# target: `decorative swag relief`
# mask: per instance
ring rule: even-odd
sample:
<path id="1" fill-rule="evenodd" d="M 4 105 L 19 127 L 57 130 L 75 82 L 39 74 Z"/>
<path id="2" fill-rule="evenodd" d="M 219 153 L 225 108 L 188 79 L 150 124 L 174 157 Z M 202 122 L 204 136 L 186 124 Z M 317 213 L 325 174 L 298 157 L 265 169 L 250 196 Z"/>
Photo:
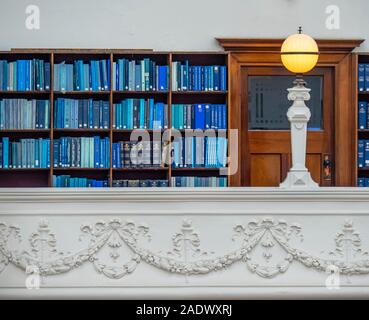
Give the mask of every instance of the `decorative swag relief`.
<path id="1" fill-rule="evenodd" d="M 180 230 L 173 235 L 171 252 L 153 252 L 145 248 L 143 242 L 151 240 L 149 227 L 145 225 L 139 225 L 132 221 L 122 221 L 118 219 L 98 222 L 91 225 L 84 225 L 80 227 L 82 237 L 88 237 L 88 247 L 75 253 L 64 253 L 58 249 L 56 237 L 51 230 L 47 221 L 41 221 L 37 230 L 29 236 L 29 250 L 20 251 L 10 248 L 24 246 L 25 244 L 19 227 L 0 222 L 0 273 L 4 270 L 8 264 L 12 264 L 26 271 L 30 266 L 38 268 L 40 275 L 49 276 L 68 272 L 88 262 L 93 264 L 97 271 L 112 279 L 118 279 L 135 271 L 139 264 L 143 262 L 165 271 L 186 275 L 205 274 L 226 268 L 231 265 L 238 262 L 245 263 L 249 270 L 264 278 L 271 278 L 287 271 L 292 262 L 297 261 L 306 267 L 325 272 L 331 268 L 337 268 L 341 274 L 350 275 L 369 274 L 369 264 L 368 253 L 362 250 L 359 233 L 354 229 L 352 221 L 345 221 L 341 231 L 335 235 L 335 249 L 327 252 L 327 258 L 322 258 L 303 251 L 291 244 L 303 242 L 302 227 L 298 224 L 266 217 L 258 220 L 253 220 L 244 225 L 235 225 L 233 240 L 238 248 L 222 256 L 218 256 L 213 252 L 206 252 L 201 247 L 200 236 L 194 229 L 190 220 L 184 220 Z M 126 246 L 130 255 L 123 257 L 126 263 L 122 264 L 117 262 L 122 253 L 122 246 Z M 107 249 L 108 255 L 102 255 L 103 248 Z"/>

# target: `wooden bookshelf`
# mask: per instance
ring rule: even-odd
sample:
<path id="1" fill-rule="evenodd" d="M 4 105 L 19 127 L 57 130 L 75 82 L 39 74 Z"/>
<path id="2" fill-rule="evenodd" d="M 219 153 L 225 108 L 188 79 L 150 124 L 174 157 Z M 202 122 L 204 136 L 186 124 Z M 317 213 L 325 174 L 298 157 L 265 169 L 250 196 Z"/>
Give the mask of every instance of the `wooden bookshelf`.
<path id="1" fill-rule="evenodd" d="M 365 168 L 358 168 L 358 140 L 362 139 L 369 140 L 369 129 L 359 129 L 358 116 L 358 105 L 359 101 L 369 102 L 369 92 L 364 91 L 359 91 L 358 82 L 358 64 L 363 63 L 369 63 L 369 53 L 358 53 L 353 55 L 353 71 L 355 75 L 354 92 L 356 92 L 354 99 L 356 125 L 355 128 L 355 157 L 354 164 L 355 168 L 354 169 L 356 173 L 355 178 L 355 185 L 359 184 L 358 183 L 358 178 L 365 178 L 369 177 L 369 168 L 363 167 Z"/>
<path id="2" fill-rule="evenodd" d="M 204 103 L 223 103 L 227 105 L 227 116 L 229 125 L 230 105 L 230 91 L 172 91 L 172 62 L 189 60 L 190 65 L 229 65 L 229 56 L 227 52 L 164 52 L 148 50 L 90 49 L 13 49 L 6 52 L 0 52 L 0 59 L 11 61 L 19 59 L 29 59 L 38 58 L 50 62 L 51 72 L 50 76 L 51 86 L 50 90 L 44 91 L 0 91 L 0 98 L 9 98 L 46 99 L 50 100 L 50 129 L 0 130 L 0 137 L 8 136 L 11 141 L 23 138 L 43 137 L 50 139 L 50 168 L 40 169 L 27 168 L 23 169 L 0 169 L 0 187 L 51 187 L 53 175 L 69 174 L 74 177 L 83 177 L 101 179 L 108 179 L 110 188 L 114 179 L 163 179 L 168 181 L 170 186 L 172 176 L 219 176 L 216 168 L 172 168 L 171 166 L 161 167 L 112 168 L 112 143 L 117 141 L 128 140 L 132 130 L 128 129 L 119 130 L 112 127 L 112 120 L 113 104 L 127 98 L 153 98 L 157 101 L 168 103 L 168 122 L 170 127 L 172 120 L 171 110 L 172 104 L 181 103 L 189 104 Z M 113 80 L 110 76 L 110 90 L 104 91 L 54 91 L 54 64 L 63 62 L 70 63 L 75 60 L 82 60 L 86 62 L 93 59 L 110 59 L 111 75 L 112 75 L 113 62 L 121 58 L 126 58 L 138 60 L 148 58 L 160 64 L 169 66 L 169 91 L 124 91 L 113 90 Z M 63 136 L 92 136 L 97 135 L 110 138 L 110 168 L 53 168 L 53 140 Z M 54 128 L 54 100 L 62 97 L 76 99 L 91 98 L 108 101 L 110 105 L 110 129 L 72 129 L 66 128 L 60 129 Z M 163 130 L 147 130 L 151 136 L 156 131 L 165 131 Z M 228 89 L 230 83 L 228 78 Z"/>

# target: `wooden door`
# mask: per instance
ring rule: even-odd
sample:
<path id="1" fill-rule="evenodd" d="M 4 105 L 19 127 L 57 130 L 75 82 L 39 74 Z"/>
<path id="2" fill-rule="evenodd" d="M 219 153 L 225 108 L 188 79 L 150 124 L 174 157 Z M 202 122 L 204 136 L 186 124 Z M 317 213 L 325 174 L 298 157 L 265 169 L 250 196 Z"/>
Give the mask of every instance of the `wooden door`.
<path id="1" fill-rule="evenodd" d="M 241 183 L 245 186 L 277 186 L 284 180 L 291 165 L 291 147 L 289 125 L 286 115 L 287 110 L 291 104 L 287 99 L 287 88 L 292 87 L 294 76 L 289 73 L 282 67 L 242 67 L 241 109 L 242 169 Z M 311 173 L 313 179 L 322 186 L 329 186 L 334 185 L 334 165 L 334 127 L 334 106 L 333 69 L 322 67 L 316 69 L 304 76 L 308 88 L 312 88 L 310 101 L 306 103 L 310 108 L 312 116 L 308 125 L 306 166 Z"/>

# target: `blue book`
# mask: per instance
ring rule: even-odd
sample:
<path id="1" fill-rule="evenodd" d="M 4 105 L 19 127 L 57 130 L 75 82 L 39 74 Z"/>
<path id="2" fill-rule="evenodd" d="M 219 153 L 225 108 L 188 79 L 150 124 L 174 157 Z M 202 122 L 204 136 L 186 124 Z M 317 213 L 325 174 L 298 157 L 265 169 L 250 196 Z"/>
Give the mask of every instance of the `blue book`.
<path id="1" fill-rule="evenodd" d="M 59 166 L 59 140 L 53 140 L 53 166 L 54 168 L 58 168 Z"/>
<path id="2" fill-rule="evenodd" d="M 154 120 L 154 101 L 153 99 L 149 99 L 149 129 L 153 129 L 155 127 L 153 126 Z"/>
<path id="3" fill-rule="evenodd" d="M 108 129 L 110 126 L 110 106 L 109 102 L 105 101 L 103 103 L 102 123 L 102 126 L 104 129 Z"/>
<path id="4" fill-rule="evenodd" d="M 122 156 L 121 151 L 121 145 L 120 143 L 116 143 L 116 164 L 117 168 L 120 168 L 121 166 L 122 161 L 121 154 Z"/>
<path id="5" fill-rule="evenodd" d="M 31 89 L 31 82 L 30 84 L 31 79 L 30 70 L 31 62 L 30 60 L 26 60 L 25 63 L 25 89 L 26 91 L 30 91 Z"/>
<path id="6" fill-rule="evenodd" d="M 365 80 L 364 84 L 365 88 L 365 91 L 369 91 L 369 64 L 365 64 L 364 67 Z"/>
<path id="7" fill-rule="evenodd" d="M 135 78 L 134 76 L 135 83 L 134 90 L 139 91 L 143 90 L 142 89 L 142 81 L 141 77 L 142 73 L 141 69 L 141 65 L 137 64 L 139 65 L 135 65 Z"/>
<path id="8" fill-rule="evenodd" d="M 110 80 L 111 76 L 110 72 L 111 74 L 110 60 L 108 59 L 104 61 L 106 61 L 107 74 L 106 83 L 106 90 L 110 90 Z"/>
<path id="9" fill-rule="evenodd" d="M 45 80 L 45 90 L 50 90 L 50 76 L 51 78 L 50 64 L 49 62 L 45 62 L 44 66 Z"/>
<path id="10" fill-rule="evenodd" d="M 205 129 L 210 129 L 211 125 L 211 111 L 212 105 L 207 104 L 206 106 L 205 104 L 205 111 L 204 109 L 205 115 Z"/>
<path id="11" fill-rule="evenodd" d="M 357 182 L 357 186 L 360 187 L 365 187 L 365 178 L 358 178 Z"/>
<path id="12" fill-rule="evenodd" d="M 26 87 L 25 82 L 25 60 L 18 60 L 17 63 L 17 87 L 18 91 L 24 91 Z"/>
<path id="13" fill-rule="evenodd" d="M 164 91 L 168 90 L 167 81 L 167 66 L 158 66 L 158 74 L 159 72 L 158 81 L 158 90 L 160 91 Z"/>
<path id="14" fill-rule="evenodd" d="M 50 144 L 50 139 L 46 139 L 45 141 L 46 147 L 46 167 L 49 168 L 50 168 L 50 157 L 51 153 Z"/>
<path id="15" fill-rule="evenodd" d="M 105 168 L 109 168 L 110 166 L 110 142 L 109 138 L 106 137 L 104 140 L 105 140 L 105 160 L 106 158 L 105 164 Z"/>
<path id="16" fill-rule="evenodd" d="M 369 178 L 364 178 L 364 187 L 369 187 Z"/>
<path id="17" fill-rule="evenodd" d="M 227 67 L 225 66 L 220 66 L 220 90 L 222 91 L 226 91 L 227 89 Z"/>
<path id="18" fill-rule="evenodd" d="M 369 167 L 369 140 L 364 140 L 364 165 L 365 167 Z"/>
<path id="19" fill-rule="evenodd" d="M 360 92 L 364 91 L 365 87 L 365 65 L 363 64 L 359 64 L 358 67 L 358 89 Z"/>
<path id="20" fill-rule="evenodd" d="M 99 168 L 100 166 L 100 153 L 99 155 L 100 149 L 100 138 L 99 136 L 95 136 L 93 137 L 94 141 L 94 166 L 95 168 Z"/>
<path id="21" fill-rule="evenodd" d="M 137 126 L 141 129 L 144 129 L 145 127 L 145 101 L 144 99 L 140 99 L 139 102 L 140 103 L 139 108 L 139 126 Z"/>
<path id="22" fill-rule="evenodd" d="M 359 102 L 358 105 L 358 125 L 359 129 L 366 129 L 367 127 L 367 103 L 365 102 Z"/>
<path id="23" fill-rule="evenodd" d="M 2 164 L 3 162 L 3 167 L 4 169 L 8 169 L 9 167 L 9 139 L 8 137 L 4 137 L 2 138 L 3 146 L 3 159 Z"/>
<path id="24" fill-rule="evenodd" d="M 124 82 L 125 76 L 125 65 L 124 59 L 119 59 L 118 62 L 118 81 L 119 85 L 117 89 L 118 90 L 125 90 Z"/>
<path id="25" fill-rule="evenodd" d="M 196 105 L 195 106 L 195 124 L 194 128 L 197 129 L 205 129 L 205 109 L 203 105 L 199 104 L 198 104 Z"/>
<path id="26" fill-rule="evenodd" d="M 164 127 L 164 103 L 159 102 L 158 104 L 157 102 L 157 111 L 158 117 L 157 119 L 159 126 L 157 129 L 163 129 Z"/>
<path id="27" fill-rule="evenodd" d="M 120 144 L 116 143 L 113 143 L 112 146 L 112 164 L 113 168 L 117 168 L 118 166 L 118 145 Z"/>
<path id="28" fill-rule="evenodd" d="M 220 73 L 219 66 L 215 66 L 213 67 L 214 77 L 214 89 L 215 91 L 219 91 L 220 89 Z"/>

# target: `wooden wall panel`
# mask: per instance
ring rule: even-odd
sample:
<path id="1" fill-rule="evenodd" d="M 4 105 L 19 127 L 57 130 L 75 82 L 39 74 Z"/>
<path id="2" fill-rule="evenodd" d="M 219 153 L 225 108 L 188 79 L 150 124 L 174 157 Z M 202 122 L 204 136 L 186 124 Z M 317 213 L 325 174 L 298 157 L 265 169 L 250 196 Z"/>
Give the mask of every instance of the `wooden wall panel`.
<path id="1" fill-rule="evenodd" d="M 321 184 L 321 180 L 322 174 L 321 169 L 322 171 L 322 159 L 320 154 L 307 154 L 306 159 L 306 166 L 310 172 L 313 179 L 313 180 L 319 184 Z"/>
<path id="2" fill-rule="evenodd" d="M 278 154 L 251 154 L 251 172 L 250 170 L 251 176 L 251 186 L 279 186 L 281 179 L 280 175 L 281 167 L 281 156 Z"/>

